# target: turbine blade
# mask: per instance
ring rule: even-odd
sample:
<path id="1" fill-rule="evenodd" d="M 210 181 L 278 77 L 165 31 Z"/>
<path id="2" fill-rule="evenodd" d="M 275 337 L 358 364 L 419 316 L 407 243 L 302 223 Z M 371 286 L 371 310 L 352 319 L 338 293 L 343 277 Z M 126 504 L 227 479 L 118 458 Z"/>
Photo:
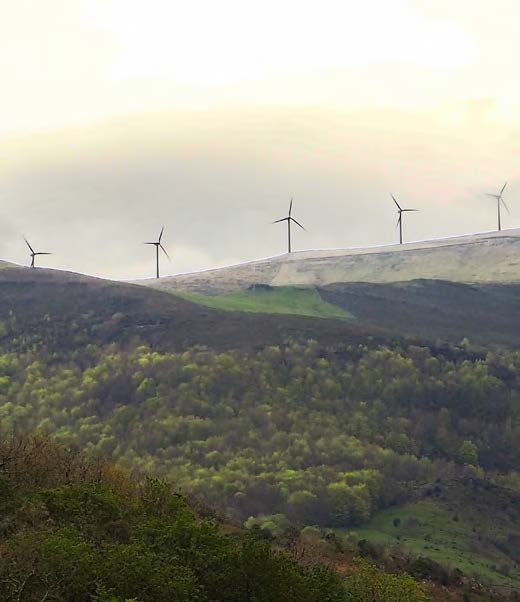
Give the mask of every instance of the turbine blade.
<path id="1" fill-rule="evenodd" d="M 163 226 L 160 233 L 158 240 L 159 243 L 161 243 L 162 235 L 163 237 L 164 229 L 165 229 L 164 226 Z"/>
<path id="2" fill-rule="evenodd" d="M 510 214 L 510 211 L 507 205 L 503 199 L 501 199 L 501 201 L 504 206 L 509 214 Z"/>
<path id="3" fill-rule="evenodd" d="M 155 245 L 159 243 L 151 242 L 145 242 L 142 244 L 149 245 Z"/>
<path id="4" fill-rule="evenodd" d="M 171 259 L 167 252 L 161 243 L 160 245 L 159 245 L 163 252 L 170 261 L 171 261 Z"/>
<path id="5" fill-rule="evenodd" d="M 500 195 L 498 195 L 490 193 L 485 193 L 486 196 L 489 196 L 493 198 L 498 199 L 500 198 Z"/>
<path id="6" fill-rule="evenodd" d="M 508 182 L 506 181 L 500 192 L 500 196 L 502 195 L 506 187 Z"/>
<path id="7" fill-rule="evenodd" d="M 398 228 L 401 222 L 401 215 L 400 213 L 396 224 L 396 229 Z"/>
<path id="8" fill-rule="evenodd" d="M 415 209 L 403 209 L 400 211 L 405 212 L 416 212 L 420 210 Z"/>
<path id="9" fill-rule="evenodd" d="M 27 239 L 24 236 L 24 239 L 27 245 L 31 252 L 32 253 L 34 253 L 34 251 Z"/>
<path id="10" fill-rule="evenodd" d="M 398 207 L 399 211 L 401 211 L 401 208 L 394 196 L 392 193 L 391 196 L 393 200 L 397 207 Z"/>
<path id="11" fill-rule="evenodd" d="M 282 218 L 271 223 L 274 224 L 279 223 L 285 221 L 286 221 L 290 218 L 285 217 L 287 218 Z"/>
<path id="12" fill-rule="evenodd" d="M 297 220 L 291 217 L 290 220 L 297 224 L 298 226 L 304 230 L 306 230 Z"/>
<path id="13" fill-rule="evenodd" d="M 291 217 L 293 202 L 293 198 L 291 198 L 289 209 L 289 217 Z"/>
<path id="14" fill-rule="evenodd" d="M 48 252 L 38 252 L 33 255 L 52 255 L 52 253 Z"/>

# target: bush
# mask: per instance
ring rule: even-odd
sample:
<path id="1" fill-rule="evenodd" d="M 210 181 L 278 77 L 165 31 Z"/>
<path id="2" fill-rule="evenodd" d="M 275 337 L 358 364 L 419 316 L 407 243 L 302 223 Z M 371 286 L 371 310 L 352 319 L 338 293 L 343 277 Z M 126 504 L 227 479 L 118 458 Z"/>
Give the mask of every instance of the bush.
<path id="1" fill-rule="evenodd" d="M 390 575 L 379 570 L 373 565 L 364 561 L 360 561 L 359 570 L 353 575 L 346 579 L 347 600 L 354 602 L 365 600 L 372 602 L 427 602 L 427 597 L 423 589 L 411 576 L 406 574 L 396 575 Z"/>

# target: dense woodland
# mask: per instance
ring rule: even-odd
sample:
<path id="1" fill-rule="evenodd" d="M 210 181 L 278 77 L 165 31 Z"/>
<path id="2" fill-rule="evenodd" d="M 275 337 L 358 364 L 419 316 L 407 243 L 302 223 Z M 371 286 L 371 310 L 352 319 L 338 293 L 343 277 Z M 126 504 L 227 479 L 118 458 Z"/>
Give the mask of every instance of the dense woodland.
<path id="1" fill-rule="evenodd" d="M 268 542 L 259 530 L 247 533 L 227 528 L 206 512 L 202 512 L 158 478 L 134 480 L 109 464 L 84 455 L 76 448 L 40 435 L 25 435 L 0 440 L 0 597 L 1 601 L 116 602 L 354 602 L 360 600 L 379 602 L 423 602 L 427 599 L 422 586 L 410 576 L 386 574 L 367 562 L 357 561 L 351 572 L 345 574 L 317 562 L 303 564 L 287 551 Z"/>
<path id="2" fill-rule="evenodd" d="M 110 457 L 121 466 L 156 474 L 173 481 L 182 492 L 196 494 L 235 522 L 265 522 L 273 531 L 285 524 L 349 527 L 362 523 L 378 510 L 402 501 L 415 491 L 442 476 L 457 474 L 489 479 L 512 488 L 520 488 L 520 475 L 514 470 L 520 466 L 520 352 L 507 352 L 476 356 L 462 349 L 437 351 L 423 347 L 389 348 L 346 347 L 340 354 L 311 343 L 268 348 L 253 354 L 218 353 L 198 348 L 182 353 L 159 353 L 142 346 L 128 350 L 87 346 L 63 359 L 44 352 L 0 355 L 0 422 L 5 432 L 36 430 L 52 433 L 59 439 L 76 441 L 83 449 Z"/>

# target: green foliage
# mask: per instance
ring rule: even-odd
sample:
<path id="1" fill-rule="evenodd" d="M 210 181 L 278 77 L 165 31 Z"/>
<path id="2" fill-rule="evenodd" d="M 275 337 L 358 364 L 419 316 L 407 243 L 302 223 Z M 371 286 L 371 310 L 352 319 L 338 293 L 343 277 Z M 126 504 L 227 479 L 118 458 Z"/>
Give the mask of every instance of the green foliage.
<path id="1" fill-rule="evenodd" d="M 248 529 L 258 528 L 273 536 L 280 536 L 289 528 L 290 524 L 284 514 L 277 514 L 276 515 L 268 516 L 250 517 L 245 521 L 244 526 Z"/>
<path id="2" fill-rule="evenodd" d="M 464 349 L 338 347 L 330 350 L 311 342 L 266 348 L 248 355 L 196 348 L 180 353 L 161 353 L 145 347 L 86 347 L 64 360 L 45 352 L 0 355 L 0 423 L 6 432 L 35 428 L 54 434 L 58 440 L 76 442 L 92 457 L 103 455 L 123 467 L 169 479 L 183 492 L 205 502 L 233 521 L 259 527 L 262 534 L 281 535 L 288 525 L 346 528 L 357 528 L 386 508 L 403 502 L 444 475 L 518 488 L 518 476 L 514 471 L 520 463 L 520 352 L 506 352 L 477 356 Z M 23 513 L 28 522 L 46 513 L 50 521 L 69 516 L 68 526 L 88 533 L 92 541 L 101 542 L 108 536 L 122 543 L 131 541 L 133 512 L 148 516 L 150 543 L 161 546 L 155 523 L 167 516 L 184 516 L 182 523 L 190 531 L 185 498 L 172 495 L 162 481 L 151 479 L 141 485 L 137 508 L 130 507 L 112 490 L 73 479 L 84 470 L 80 454 L 69 448 L 54 466 L 38 463 L 46 453 L 46 438 L 41 438 L 25 473 L 15 470 L 19 485 L 46 483 L 45 492 L 24 502 Z M 0 478 L 0 509 L 8 511 L 19 502 L 19 488 Z M 70 482 L 61 483 L 62 474 L 69 475 Z M 188 537 L 182 549 L 193 547 Z"/>
<path id="3" fill-rule="evenodd" d="M 367 520 L 370 515 L 370 506 L 371 500 L 369 491 L 365 484 L 360 484 L 352 486 L 344 483 L 332 483 L 327 487 L 327 491 L 330 507 L 330 521 L 333 526 L 352 525 L 357 525 Z"/>
<path id="4" fill-rule="evenodd" d="M 435 477 L 441 462 L 453 461 L 501 472 L 502 477 L 520 464 L 520 381 L 511 375 L 520 374 L 520 353 L 507 353 L 481 358 L 435 354 L 427 348 L 389 349 L 344 348 L 340 354 L 311 342 L 264 349 L 251 355 L 194 349 L 180 354 L 155 352 L 145 347 L 96 349 L 93 345 L 62 363 L 46 353 L 0 356 L 0 419 L 3 429 L 40 429 L 77 442 L 90 452 L 110 457 L 121 465 L 170 478 L 184 491 L 201 497 L 234 519 L 282 514 L 292 523 L 328 526 L 356 526 L 379 510 L 401 500 L 409 491 Z M 106 512 L 118 501 L 83 495 L 87 504 L 103 504 Z M 160 493 L 149 484 L 150 503 L 160 503 Z"/>
<path id="5" fill-rule="evenodd" d="M 3 468 L 5 481 L 19 490 L 18 504 L 2 515 L 6 527 L 0 537 L 0 600 L 88 602 L 94 600 L 98 602 L 241 602 L 245 600 L 298 602 L 302 600 L 344 602 L 346 593 L 342 578 L 326 568 L 305 569 L 285 553 L 274 550 L 266 540 L 240 533 L 225 535 L 217 523 L 201 517 L 189 503 L 162 481 L 152 478 L 141 484 L 132 481 L 109 465 L 100 465 L 82 457 L 83 472 L 61 474 L 57 482 L 51 470 L 37 484 L 19 480 L 18 470 L 33 474 L 34 462 L 40 467 L 58 463 L 68 451 L 64 444 L 47 441 L 45 458 L 32 453 L 40 446 L 42 438 L 18 438 L 16 447 L 9 441 L 0 442 L 0 457 L 10 459 Z M 39 505 L 40 511 L 29 516 L 26 509 L 31 504 Z"/>
<path id="6" fill-rule="evenodd" d="M 458 456 L 457 458 L 460 463 L 465 464 L 476 466 L 478 465 L 478 448 L 472 441 L 468 440 L 464 440 L 461 445 L 458 451 Z"/>
<path id="7" fill-rule="evenodd" d="M 403 553 L 410 554 L 418 559 L 411 568 L 415 577 L 432 577 L 438 571 L 440 581 L 448 583 L 453 572 L 461 571 L 466 575 L 478 574 L 480 581 L 498 584 L 502 587 L 520 588 L 520 570 L 514 559 L 519 540 L 518 521 L 512 521 L 511 516 L 514 512 L 515 496 L 501 498 L 492 493 L 488 483 L 482 482 L 481 488 L 475 489 L 468 495 L 463 484 L 457 481 L 449 483 L 442 481 L 438 486 L 438 499 L 427 499 L 388 509 L 378 513 L 366 524 L 356 529 L 357 540 L 367 540 L 373 544 L 393 548 L 398 545 Z M 499 574 L 498 567 L 508 563 L 515 567 L 507 579 Z M 450 501 L 443 502 L 441 497 L 445 497 Z M 418 570 L 420 565 L 425 566 L 424 570 Z M 514 528 L 518 534 L 514 536 Z"/>
<path id="8" fill-rule="evenodd" d="M 94 484 L 76 484 L 53 489 L 45 490 L 42 494 L 46 507 L 51 517 L 60 520 L 64 519 L 73 523 L 78 521 L 85 526 L 92 524 L 103 524 L 120 519 L 121 500 L 110 490 Z"/>
<path id="9" fill-rule="evenodd" d="M 289 314 L 323 318 L 348 319 L 352 317 L 344 310 L 323 300 L 317 290 L 312 287 L 257 287 L 253 289 L 223 295 L 211 296 L 173 291 L 175 295 L 208 307 L 230 311 L 240 311 L 258 313 Z"/>
<path id="10" fill-rule="evenodd" d="M 419 584 L 410 575 L 391 575 L 378 570 L 375 566 L 367 562 L 361 562 L 358 571 L 346 581 L 348 595 L 346 599 L 353 602 L 363 601 L 370 602 L 427 602 L 427 597 Z"/>

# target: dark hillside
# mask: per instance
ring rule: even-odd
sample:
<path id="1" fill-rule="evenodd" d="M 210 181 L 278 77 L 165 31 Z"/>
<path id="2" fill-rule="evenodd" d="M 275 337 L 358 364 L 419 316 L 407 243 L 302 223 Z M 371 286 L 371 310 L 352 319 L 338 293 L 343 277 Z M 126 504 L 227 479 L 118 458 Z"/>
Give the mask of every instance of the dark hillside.
<path id="1" fill-rule="evenodd" d="M 342 319 L 249 313 L 212 308 L 161 291 L 55 271 L 11 268 L 0 271 L 0 425 L 5 433 L 35 431 L 54 434 L 60 441 L 73 441 L 90 453 L 109 457 L 120 466 L 170 479 L 183 491 L 219 509 L 228 522 L 242 524 L 262 538 L 316 537 L 353 555 L 362 553 L 391 570 L 394 565 L 421 577 L 436 573 L 449 584 L 479 582 L 511 592 L 520 584 L 518 493 L 520 456 L 520 353 L 513 349 L 491 348 L 486 342 L 514 348 L 518 339 L 516 286 L 472 286 L 430 281 L 391 285 L 331 285 L 318 292 L 354 316 Z M 13 522 L 0 521 L 0 535 L 8 538 L 28 510 L 28 525 L 49 514 L 22 487 L 20 500 L 29 499 L 29 507 L 16 507 Z M 91 552 L 91 542 L 63 539 L 61 530 L 50 545 Z M 31 538 L 14 563 L 49 551 Z M 287 287 L 276 301 L 291 306 L 295 289 Z M 105 509 L 106 491 L 96 492 L 92 503 Z M 72 528 L 57 512 L 53 518 L 62 530 Z M 247 292 L 249 307 L 254 307 L 255 291 Z M 98 602 L 124 602 L 109 595 Z M 0 472 L 12 454 L 0 458 Z M 40 601 L 47 593 L 38 589 L 34 599 Z M 0 475 L 0 505 L 5 493 Z M 84 570 L 98 570 L 99 566 L 86 564 Z M 463 600 L 487 600 L 480 595 Z"/>
<path id="2" fill-rule="evenodd" d="M 352 313 L 358 321 L 368 327 L 372 326 L 398 332 L 405 336 L 413 336 L 420 339 L 435 340 L 439 339 L 458 342 L 465 338 L 478 345 L 497 344 L 518 346 L 520 342 L 520 284 L 466 284 L 435 280 L 417 280 L 412 282 L 382 284 L 360 283 L 339 283 L 320 288 L 319 292 L 324 300 Z"/>
<path id="3" fill-rule="evenodd" d="M 520 285 L 492 284 L 473 285 L 427 280 L 388 284 L 352 283 L 328 285 L 317 290 L 323 300 L 352 314 L 353 320 L 324 319 L 287 314 L 256 313 L 216 309 L 152 288 L 110 281 L 47 269 L 8 268 L 0 271 L 0 344 L 4 349 L 25 350 L 40 346 L 63 352 L 79 348 L 91 343 L 102 345 L 111 343 L 126 344 L 140 342 L 161 350 L 178 351 L 198 345 L 218 350 L 234 349 L 253 350 L 294 340 L 303 341 L 314 339 L 325 345 L 352 345 L 397 342 L 408 336 L 409 340 L 458 343 L 465 338 L 479 346 L 491 344 L 517 347 L 520 342 Z M 285 289 L 286 303 L 291 306 L 291 289 Z M 248 293 L 254 301 L 255 290 Z"/>
<path id="4" fill-rule="evenodd" d="M 64 351 L 79 348 L 90 343 L 98 344 L 142 342 L 164 350 L 182 350 L 199 344 L 217 349 L 238 349 L 249 350 L 283 342 L 288 339 L 306 340 L 312 338 L 327 343 L 338 341 L 349 343 L 366 343 L 369 335 L 383 341 L 383 333 L 375 328 L 368 329 L 356 324 L 288 315 L 284 316 L 262 315 L 228 312 L 207 308 L 164 292 L 136 285 L 108 281 L 59 271 L 21 268 L 0 269 L 0 345 L 9 349 L 25 349 L 43 345 L 52 350 Z"/>

